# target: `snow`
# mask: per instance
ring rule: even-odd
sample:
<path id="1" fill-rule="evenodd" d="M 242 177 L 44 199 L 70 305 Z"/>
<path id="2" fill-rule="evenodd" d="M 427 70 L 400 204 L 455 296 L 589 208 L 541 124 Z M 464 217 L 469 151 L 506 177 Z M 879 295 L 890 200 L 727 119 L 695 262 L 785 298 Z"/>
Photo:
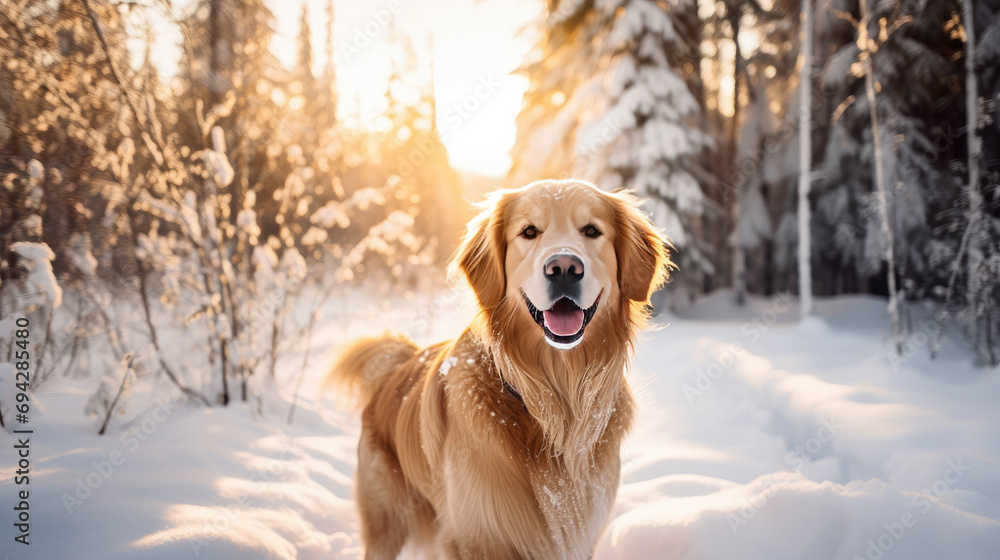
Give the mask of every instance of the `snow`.
<path id="1" fill-rule="evenodd" d="M 752 248 L 757 246 L 765 239 L 769 238 L 772 232 L 770 217 L 765 200 L 763 198 L 758 180 L 755 178 L 751 186 L 745 193 L 737 229 L 737 241 L 743 248 Z"/>
<path id="2" fill-rule="evenodd" d="M 213 145 L 213 149 L 206 149 L 200 154 L 210 172 L 217 187 L 222 188 L 226 187 L 232 182 L 235 177 L 235 173 L 226 155 L 226 146 L 224 133 L 220 126 L 214 126 L 211 130 L 211 137 Z"/>
<path id="3" fill-rule="evenodd" d="M 1000 542 L 1000 415 L 995 403 L 1000 383 L 995 371 L 974 368 L 948 338 L 936 362 L 928 358 L 929 341 L 917 316 L 902 358 L 892 358 L 885 299 L 870 297 L 816 298 L 815 316 L 800 324 L 794 297 L 750 298 L 743 309 L 732 306 L 732 295 L 722 292 L 658 318 L 663 327 L 642 336 L 632 376 L 640 408 L 634 431 L 623 447 L 622 486 L 594 559 L 770 559 L 994 559 Z M 261 385 L 259 403 L 205 408 L 175 402 L 176 390 L 163 378 L 140 379 L 104 437 L 95 435 L 101 419 L 83 419 L 83 406 L 102 374 L 51 381 L 42 387 L 32 410 L 31 547 L 16 549 L 6 537 L 0 551 L 22 558 L 356 559 L 362 552 L 352 494 L 359 420 L 314 391 L 325 365 L 321 359 L 308 371 L 294 425 L 284 423 L 297 358 L 287 359 L 274 385 Z M 447 293 L 409 300 L 357 294 L 331 305 L 313 343 L 321 355 L 346 338 L 391 327 L 406 330 L 423 345 L 457 334 L 472 315 L 466 298 Z M 4 453 L 0 465 L 0 494 L 14 492 L 12 454 Z M 9 507 L 0 519 L 9 529 L 12 518 Z"/>
<path id="4" fill-rule="evenodd" d="M 211 173 L 215 184 L 220 188 L 227 187 L 235 177 L 235 173 L 224 153 L 209 149 L 202 152 L 202 157 L 207 167 Z"/>
<path id="5" fill-rule="evenodd" d="M 91 251 L 90 244 L 88 236 L 78 232 L 70 233 L 68 245 L 71 249 L 68 253 L 69 259 L 84 277 L 90 277 L 96 274 L 98 264 Z"/>
<path id="6" fill-rule="evenodd" d="M 340 228 L 347 228 L 350 224 L 350 220 L 347 214 L 341 207 L 342 205 L 336 201 L 329 201 L 326 205 L 314 212 L 310 218 L 311 222 L 319 225 L 324 228 L 331 228 L 335 225 Z"/>
<path id="7" fill-rule="evenodd" d="M 695 238 L 691 228 L 700 223 L 705 195 L 692 162 L 714 143 L 700 115 L 703 108 L 684 78 L 688 70 L 672 58 L 683 59 L 690 47 L 698 42 L 684 22 L 697 10 L 694 2 L 652 2 L 645 0 L 598 0 L 586 9 L 586 16 L 570 24 L 567 17 L 581 10 L 576 2 L 556 2 L 550 9 L 538 51 L 545 61 L 527 63 L 523 68 L 531 83 L 518 119 L 518 137 L 512 152 L 516 163 L 510 179 L 526 183 L 540 176 L 575 176 L 609 190 L 627 187 L 642 197 L 661 200 L 669 209 L 655 209 L 660 215 L 657 223 L 668 223 L 673 228 L 667 232 L 680 255 L 681 275 L 714 270 L 710 262 L 687 241 Z M 580 49 L 559 49 L 564 26 L 579 36 Z M 553 104 L 551 100 L 557 93 L 566 103 Z"/>
<path id="8" fill-rule="evenodd" d="M 39 180 L 43 178 L 44 174 L 44 169 L 41 163 L 35 159 L 31 159 L 28 166 L 29 175 L 32 179 Z"/>
<path id="9" fill-rule="evenodd" d="M 823 84 L 831 87 L 843 85 L 858 77 L 854 71 L 854 66 L 858 59 L 859 49 L 855 43 L 847 43 L 840 50 L 830 57 L 822 74 Z"/>
<path id="10" fill-rule="evenodd" d="M 445 359 L 442 363 L 439 369 L 439 374 L 442 376 L 447 376 L 453 366 L 454 367 L 458 362 L 458 357 L 452 356 Z"/>
<path id="11" fill-rule="evenodd" d="M 678 43 L 680 40 L 674 28 L 670 14 L 659 5 L 642 0 L 631 0 L 627 5 L 615 22 L 606 40 L 610 50 L 616 50 L 624 48 L 631 42 L 647 33 L 652 34 L 669 43 Z M 618 6 L 606 5 L 601 7 L 602 11 L 612 13 L 620 8 Z"/>
<path id="12" fill-rule="evenodd" d="M 62 301 L 62 291 L 55 277 L 51 263 L 56 257 L 47 244 L 35 242 L 16 242 L 10 245 L 11 252 L 18 254 L 25 261 L 24 265 L 28 270 L 28 276 L 27 281 L 39 292 L 46 295 L 46 303 L 50 304 L 52 308 L 58 308 Z"/>

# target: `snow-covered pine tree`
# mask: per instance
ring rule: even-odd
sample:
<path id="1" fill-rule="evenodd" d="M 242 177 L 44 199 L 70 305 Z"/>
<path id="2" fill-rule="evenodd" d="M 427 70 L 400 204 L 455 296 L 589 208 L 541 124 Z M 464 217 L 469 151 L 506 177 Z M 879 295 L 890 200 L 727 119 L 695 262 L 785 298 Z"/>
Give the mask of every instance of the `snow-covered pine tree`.
<path id="1" fill-rule="evenodd" d="M 993 204 L 997 202 L 999 193 L 997 188 L 1000 184 L 1000 157 L 995 157 L 995 151 L 1000 144 L 1000 119 L 997 114 L 1000 107 L 1000 1 L 972 1 L 971 6 L 974 13 L 972 19 L 975 26 L 976 50 L 976 71 L 979 95 L 977 101 L 980 106 L 977 126 L 982 148 L 993 148 L 980 162 L 980 181 L 986 192 L 993 193 L 986 202 Z"/>
<path id="2" fill-rule="evenodd" d="M 800 235 L 799 215 L 804 216 L 809 225 L 810 198 L 800 199 L 799 187 L 803 163 L 809 160 L 801 155 L 803 140 L 808 145 L 813 134 L 802 135 L 803 130 L 812 131 L 813 127 L 803 124 L 800 117 L 811 116 L 821 107 L 822 95 L 810 87 L 812 79 L 803 84 L 801 42 L 804 22 L 798 17 L 803 6 L 799 0 L 778 0 L 773 4 L 767 17 L 756 30 L 762 43 L 748 55 L 748 71 L 755 80 L 763 80 L 766 87 L 762 90 L 769 110 L 773 115 L 774 127 L 772 134 L 765 137 L 759 150 L 742 169 L 742 173 L 760 173 L 761 193 L 769 209 L 773 230 L 772 238 L 763 240 L 762 248 L 752 250 L 748 261 L 748 289 L 768 294 L 778 291 L 795 291 L 796 281 L 802 277 L 797 268 L 799 247 L 805 250 L 806 265 L 811 264 L 812 242 L 807 240 L 800 246 L 799 239 L 810 239 L 809 231 L 805 236 Z M 764 103 L 758 103 L 759 107 L 745 112 L 764 110 Z M 800 212 L 800 203 L 806 204 L 806 212 Z"/>
<path id="3" fill-rule="evenodd" d="M 604 189 L 629 188 L 649 200 L 648 211 L 671 238 L 677 250 L 681 273 L 693 291 L 700 291 L 701 275 L 713 273 L 712 253 L 696 232 L 708 204 L 702 185 L 708 175 L 697 164 L 703 152 L 713 144 L 700 119 L 701 105 L 693 90 L 698 89 L 698 20 L 696 3 L 690 0 L 668 3 L 645 0 L 563 0 L 549 3 L 542 39 L 531 61 L 522 68 L 530 83 L 518 121 L 518 137 L 512 152 L 514 163 L 511 180 L 520 183 L 548 176 L 574 176 L 593 181 Z"/>
<path id="4" fill-rule="evenodd" d="M 930 288 L 946 277 L 945 270 L 930 265 L 928 251 L 932 240 L 941 235 L 949 209 L 955 202 L 960 183 L 948 167 L 949 153 L 958 147 L 953 140 L 942 141 L 948 129 L 955 126 L 955 116 L 960 114 L 962 98 L 958 93 L 962 70 L 960 41 L 945 31 L 949 21 L 954 19 L 958 5 L 954 2 L 927 2 L 925 6 L 891 6 L 871 4 L 873 16 L 878 18 L 878 26 L 872 25 L 872 34 L 877 30 L 880 47 L 873 57 L 873 76 L 879 95 L 878 113 L 884 116 L 885 131 L 892 137 L 886 139 L 886 183 L 892 229 L 894 233 L 902 300 L 927 297 Z"/>
<path id="5" fill-rule="evenodd" d="M 541 39 L 534 52 L 520 70 L 529 80 L 529 86 L 523 97 L 522 108 L 517 117 L 517 138 L 511 152 L 513 161 L 510 176 L 514 182 L 525 183 L 544 177 L 568 177 L 574 169 L 574 140 L 579 117 L 597 118 L 600 107 L 592 107 L 586 115 L 582 115 L 582 96 L 599 86 L 597 44 L 603 22 L 599 21 L 592 0 L 551 0 L 547 7 Z M 608 139 L 614 139 L 615 135 L 612 129 Z"/>
<path id="6" fill-rule="evenodd" d="M 827 44 L 833 53 L 817 52 L 817 63 L 821 68 L 818 85 L 825 90 L 830 105 L 813 109 L 817 127 L 821 128 L 818 148 L 822 151 L 818 163 L 819 178 L 811 184 L 815 202 L 811 234 L 818 240 L 825 240 L 823 249 L 814 253 L 812 263 L 816 267 L 814 293 L 820 295 L 873 290 L 870 272 L 863 268 L 865 231 L 870 222 L 864 219 L 862 211 L 863 201 L 871 192 L 871 152 L 864 149 L 870 137 L 867 108 L 857 78 L 852 75 L 851 68 L 857 57 L 856 30 L 838 11 L 852 8 L 847 1 L 834 3 L 816 11 L 814 28 L 818 44 Z"/>
<path id="7" fill-rule="evenodd" d="M 706 105 L 712 129 L 721 140 L 714 162 L 724 187 L 717 202 L 725 209 L 725 218 L 708 229 L 724 231 L 731 254 L 729 270 L 738 303 L 747 291 L 770 294 L 779 283 L 787 290 L 790 275 L 784 250 L 795 245 L 796 235 L 789 236 L 787 224 L 780 239 L 774 239 L 771 224 L 794 216 L 794 204 L 790 208 L 790 178 L 783 169 L 799 123 L 788 121 L 797 100 L 791 97 L 797 78 L 796 63 L 798 27 L 796 17 L 800 4 L 789 0 L 777 0 L 766 7 L 752 0 L 726 0 L 715 5 L 715 14 L 706 18 L 701 50 L 705 53 L 702 72 L 720 77 L 705 83 Z M 719 263 L 725 268 L 728 263 L 724 260 Z"/>
<path id="8" fill-rule="evenodd" d="M 817 220 L 814 233 L 833 240 L 819 264 L 830 273 L 821 275 L 820 292 L 829 293 L 859 289 L 884 293 L 890 276 L 883 262 L 887 236 L 880 219 L 881 206 L 875 192 L 875 153 L 882 152 L 887 210 L 897 265 L 893 272 L 906 289 L 905 297 L 919 297 L 941 277 L 941 269 L 928 266 L 929 242 L 954 199 L 954 186 L 946 167 L 954 142 L 947 138 L 958 99 L 952 86 L 958 69 L 953 56 L 961 46 L 943 30 L 955 7 L 951 2 L 928 2 L 912 4 L 869 3 L 864 36 L 876 46 L 859 49 L 858 28 L 861 17 L 852 2 L 835 0 L 828 10 L 819 10 L 817 28 L 824 42 L 833 44 L 834 52 L 826 58 L 822 79 L 832 97 L 833 109 L 826 128 L 822 179 L 817 182 Z M 884 132 L 881 145 L 876 148 L 872 132 L 871 97 L 876 101 L 875 114 Z M 864 59 L 870 52 L 872 96 L 868 96 Z"/>
<path id="9" fill-rule="evenodd" d="M 706 38 L 715 54 L 715 63 L 732 85 L 732 113 L 719 132 L 727 138 L 720 148 L 729 171 L 719 177 L 726 185 L 721 202 L 730 216 L 727 225 L 729 234 L 728 242 L 731 252 L 731 281 L 737 304 L 744 304 L 750 276 L 759 276 L 759 288 L 766 292 L 773 281 L 770 269 L 773 252 L 770 212 L 768 200 L 772 186 L 765 182 L 762 173 L 762 165 L 769 154 L 765 153 L 763 142 L 772 140 L 774 120 L 769 88 L 770 77 L 776 75 L 781 53 L 791 41 L 782 19 L 792 12 L 787 1 L 772 2 L 767 9 L 755 0 L 723 0 L 716 5 L 715 14 L 706 20 Z M 759 246 L 764 258 L 752 259 L 756 271 L 748 269 L 748 253 Z M 757 46 L 749 50 L 743 38 L 749 36 L 756 39 Z M 725 104 L 720 83 L 716 104 Z"/>
<path id="10" fill-rule="evenodd" d="M 994 116 L 1000 97 L 1000 82 L 996 68 L 1000 60 L 1000 3 L 961 0 L 961 25 L 955 20 L 947 28 L 962 38 L 964 45 L 965 120 L 964 197 L 967 205 L 962 221 L 965 232 L 956 256 L 953 251 L 944 251 L 955 256 L 948 263 L 953 272 L 947 290 L 949 303 L 953 299 L 959 273 L 964 272 L 965 282 L 960 288 L 968 307 L 962 315 L 979 360 L 992 365 L 998 363 L 998 353 L 993 349 L 998 318 L 994 316 L 1000 284 L 1000 277 L 994 269 L 1000 253 L 991 241 L 1000 231 L 1000 221 L 994 212 L 986 212 L 989 201 L 994 208 L 998 198 L 996 186 L 1000 184 L 1000 169 L 995 156 L 984 158 L 983 146 L 999 146 L 1000 138 Z M 981 83 L 986 86 L 986 96 L 980 96 Z M 959 266 L 964 256 L 964 270 Z"/>

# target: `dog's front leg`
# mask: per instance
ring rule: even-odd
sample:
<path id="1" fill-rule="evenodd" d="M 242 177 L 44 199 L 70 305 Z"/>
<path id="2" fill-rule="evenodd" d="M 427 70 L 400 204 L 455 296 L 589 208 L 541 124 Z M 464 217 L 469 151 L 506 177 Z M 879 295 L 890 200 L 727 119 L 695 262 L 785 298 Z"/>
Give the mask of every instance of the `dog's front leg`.
<path id="1" fill-rule="evenodd" d="M 452 432 L 446 445 L 443 475 L 443 498 L 437 505 L 440 528 L 438 546 L 440 557 L 455 560 L 526 560 L 549 557 L 545 553 L 553 547 L 546 523 L 541 514 L 530 483 L 525 460 L 501 441 L 486 442 L 472 438 L 458 437 Z"/>

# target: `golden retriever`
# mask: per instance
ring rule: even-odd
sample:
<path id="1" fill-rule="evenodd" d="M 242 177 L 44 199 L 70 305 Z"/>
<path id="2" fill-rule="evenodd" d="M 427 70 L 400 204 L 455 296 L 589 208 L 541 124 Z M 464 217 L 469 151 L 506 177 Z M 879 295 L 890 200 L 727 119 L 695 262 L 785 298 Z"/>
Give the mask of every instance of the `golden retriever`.
<path id="1" fill-rule="evenodd" d="M 357 496 L 367 560 L 395 559 L 408 540 L 431 558 L 491 560 L 520 559 L 589 559 L 615 499 L 620 475 L 620 444 L 632 421 L 634 404 L 626 374 L 634 337 L 646 321 L 649 296 L 666 278 L 668 269 L 667 240 L 638 209 L 638 199 L 624 192 L 608 193 L 581 181 L 540 181 L 519 189 L 499 191 L 486 202 L 484 211 L 472 221 L 451 266 L 464 274 L 476 294 L 481 312 L 459 338 L 421 350 L 400 334 L 357 341 L 342 354 L 327 380 L 357 391 L 363 408 L 357 475 Z"/>

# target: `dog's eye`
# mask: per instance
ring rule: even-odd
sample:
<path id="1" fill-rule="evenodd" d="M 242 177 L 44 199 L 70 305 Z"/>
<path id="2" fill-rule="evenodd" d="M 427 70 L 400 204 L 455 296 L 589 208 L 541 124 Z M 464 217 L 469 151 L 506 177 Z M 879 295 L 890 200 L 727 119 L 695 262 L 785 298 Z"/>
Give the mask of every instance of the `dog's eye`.
<path id="1" fill-rule="evenodd" d="M 524 228 L 521 232 L 521 236 L 527 239 L 534 239 L 538 236 L 540 232 L 535 226 L 529 225 Z"/>
<path id="2" fill-rule="evenodd" d="M 602 235 L 602 233 L 595 225 L 589 224 L 583 228 L 582 232 L 586 237 L 591 238 L 596 238 Z"/>

